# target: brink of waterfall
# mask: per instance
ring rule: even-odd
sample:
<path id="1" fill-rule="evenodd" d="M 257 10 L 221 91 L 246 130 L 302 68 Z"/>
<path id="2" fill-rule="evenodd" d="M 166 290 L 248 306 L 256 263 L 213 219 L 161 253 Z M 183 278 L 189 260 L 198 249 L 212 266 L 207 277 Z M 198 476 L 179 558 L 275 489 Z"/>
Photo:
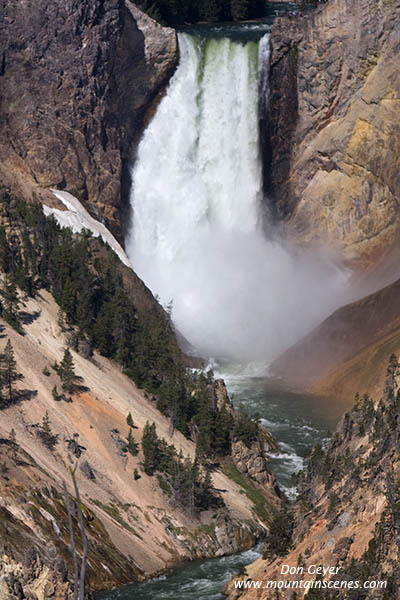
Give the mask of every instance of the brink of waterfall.
<path id="1" fill-rule="evenodd" d="M 132 227 L 126 241 L 126 249 L 136 271 L 165 306 L 172 301 L 172 316 L 177 327 L 200 355 L 244 362 L 259 361 L 265 364 L 343 302 L 343 296 L 347 275 L 325 256 L 291 253 L 276 239 L 267 239 L 262 220 L 263 211 L 262 166 L 259 138 L 259 98 L 268 102 L 269 34 L 259 40 L 236 41 L 227 37 L 210 37 L 179 33 L 180 64 L 154 117 L 144 134 L 132 172 L 132 189 L 131 193 Z"/>

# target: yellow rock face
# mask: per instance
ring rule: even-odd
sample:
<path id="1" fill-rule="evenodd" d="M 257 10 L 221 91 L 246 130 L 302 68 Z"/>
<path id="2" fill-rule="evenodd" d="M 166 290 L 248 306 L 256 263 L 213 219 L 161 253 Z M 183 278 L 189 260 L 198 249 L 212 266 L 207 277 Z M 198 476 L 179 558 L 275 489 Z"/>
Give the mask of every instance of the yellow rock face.
<path id="1" fill-rule="evenodd" d="M 399 45 L 397 32 L 400 25 L 400 6 L 398 2 L 375 4 L 362 0 L 356 3 L 332 0 L 306 19 L 294 25 L 286 44 L 296 43 L 297 61 L 291 84 L 297 88 L 297 97 L 293 105 L 298 114 L 286 116 L 296 126 L 286 147 L 286 158 L 282 149 L 285 140 L 274 141 L 272 171 L 286 160 L 286 172 L 271 175 L 278 217 L 285 219 L 288 235 L 294 235 L 300 243 L 316 241 L 336 245 L 348 261 L 359 266 L 368 266 L 382 258 L 396 243 L 399 228 L 400 172 L 400 72 L 398 68 Z M 273 37 L 272 72 L 282 68 L 282 48 Z M 273 136 L 275 113 L 271 112 Z M 283 25 L 278 25 L 277 35 L 283 32 Z M 273 87 L 271 99 L 277 98 Z"/>

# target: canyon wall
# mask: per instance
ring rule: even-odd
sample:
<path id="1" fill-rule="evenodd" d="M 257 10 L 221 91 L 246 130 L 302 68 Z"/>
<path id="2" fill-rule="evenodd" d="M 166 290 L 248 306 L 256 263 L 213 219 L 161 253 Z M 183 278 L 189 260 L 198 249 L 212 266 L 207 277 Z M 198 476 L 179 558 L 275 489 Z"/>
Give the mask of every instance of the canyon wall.
<path id="1" fill-rule="evenodd" d="M 35 194 L 39 197 L 47 193 L 43 190 L 50 187 L 68 190 L 84 202 L 95 217 L 102 220 L 121 240 L 121 181 L 124 177 L 124 161 L 130 157 L 142 130 L 147 109 L 168 80 L 176 65 L 178 53 L 175 31 L 160 26 L 142 13 L 128 1 L 120 0 L 55 0 L 51 2 L 35 2 L 31 0 L 0 1 L 0 175 L 3 181 L 13 186 L 14 190 L 28 198 Z"/>
<path id="2" fill-rule="evenodd" d="M 345 414 L 327 447 L 316 446 L 306 461 L 304 473 L 300 477 L 299 493 L 296 503 L 292 507 L 294 523 L 293 533 L 287 545 L 274 555 L 268 545 L 263 557 L 247 567 L 245 573 L 237 576 L 238 581 L 263 581 L 262 589 L 239 589 L 231 582 L 226 590 L 230 600 L 289 600 L 304 598 L 344 599 L 353 598 L 398 600 L 399 583 L 398 561 L 400 544 L 397 513 L 399 505 L 399 428 L 398 411 L 400 404 L 400 392 L 399 388 L 400 370 L 397 358 L 393 355 L 387 365 L 386 380 L 379 394 L 358 399 L 352 410 Z M 306 582 L 310 583 L 321 578 L 332 587 L 316 588 L 307 592 Z M 364 581 L 387 581 L 384 589 L 364 588 Z M 322 577 L 316 577 L 315 570 L 318 565 L 334 567 Z M 281 535 L 289 532 L 284 519 L 281 523 Z M 267 582 L 281 582 L 281 588 L 267 587 Z M 292 574 L 288 576 L 285 564 L 293 568 Z M 339 582 L 352 582 L 347 589 Z M 359 590 L 354 588 L 354 581 L 359 581 Z M 296 586 L 295 582 L 303 581 L 302 588 Z M 289 510 L 284 517 L 289 522 Z"/>
<path id="3" fill-rule="evenodd" d="M 373 392 L 380 388 L 385 375 L 388 357 L 393 353 L 399 354 L 400 348 L 400 320 L 399 316 L 400 290 L 400 279 L 384 288 L 348 305 L 342 307 L 331 315 L 305 337 L 286 351 L 270 365 L 270 372 L 275 376 L 284 378 L 296 386 L 305 387 L 323 395 L 334 396 L 336 402 L 341 402 L 347 407 L 352 403 L 355 393 Z"/>
<path id="4" fill-rule="evenodd" d="M 264 139 L 264 156 L 267 193 L 276 219 L 282 222 L 289 235 L 303 242 L 329 242 L 337 246 L 351 263 L 364 266 L 377 262 L 397 240 L 399 223 L 400 153 L 400 122 L 398 118 L 400 79 L 398 64 L 400 45 L 400 1 L 361 0 L 357 1 L 331 0 L 307 16 L 277 19 L 272 27 L 271 79 L 270 102 Z"/>

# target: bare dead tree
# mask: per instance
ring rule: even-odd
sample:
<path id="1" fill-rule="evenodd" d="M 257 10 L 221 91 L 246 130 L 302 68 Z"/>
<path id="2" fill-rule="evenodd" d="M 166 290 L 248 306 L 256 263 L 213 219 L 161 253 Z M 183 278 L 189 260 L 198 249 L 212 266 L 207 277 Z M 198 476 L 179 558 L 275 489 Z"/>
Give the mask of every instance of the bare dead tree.
<path id="1" fill-rule="evenodd" d="M 71 552 L 73 560 L 74 570 L 74 585 L 73 589 L 74 593 L 74 600 L 78 600 L 79 576 L 78 561 L 78 557 L 75 543 L 73 527 L 73 510 L 71 500 L 67 488 L 66 483 L 67 482 L 63 481 L 63 487 L 66 507 L 68 516 L 68 520 L 70 537 Z"/>
<path id="2" fill-rule="evenodd" d="M 65 498 L 68 516 L 70 534 L 71 552 L 73 557 L 74 571 L 74 600 L 78 600 L 78 593 L 79 595 L 79 600 L 84 600 L 85 592 L 85 579 L 87 559 L 88 549 L 88 540 L 85 532 L 81 501 L 80 496 L 79 489 L 76 478 L 77 462 L 74 468 L 70 470 L 71 477 L 75 491 L 78 521 L 80 529 L 82 544 L 82 556 L 81 561 L 80 572 L 79 574 L 78 558 L 73 529 L 73 511 L 70 497 L 68 493 L 65 481 L 63 481 L 64 494 Z"/>

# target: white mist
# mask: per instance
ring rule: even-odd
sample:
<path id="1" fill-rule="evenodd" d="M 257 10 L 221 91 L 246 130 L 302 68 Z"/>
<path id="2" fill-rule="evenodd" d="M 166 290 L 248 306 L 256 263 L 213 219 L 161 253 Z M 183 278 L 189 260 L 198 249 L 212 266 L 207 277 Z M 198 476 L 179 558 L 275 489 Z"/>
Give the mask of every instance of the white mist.
<path id="1" fill-rule="evenodd" d="M 173 318 L 177 327 L 202 356 L 223 358 L 240 362 L 260 361 L 264 364 L 298 339 L 344 301 L 347 275 L 326 257 L 290 253 L 281 243 L 266 238 L 263 232 L 261 215 L 262 197 L 262 176 L 258 128 L 258 90 L 260 85 L 267 96 L 268 37 L 244 44 L 225 38 L 200 38 L 180 33 L 180 64 L 159 107 L 140 144 L 132 178 L 131 206 L 133 227 L 126 241 L 126 249 L 136 272 L 165 305 L 173 300 Z"/>

